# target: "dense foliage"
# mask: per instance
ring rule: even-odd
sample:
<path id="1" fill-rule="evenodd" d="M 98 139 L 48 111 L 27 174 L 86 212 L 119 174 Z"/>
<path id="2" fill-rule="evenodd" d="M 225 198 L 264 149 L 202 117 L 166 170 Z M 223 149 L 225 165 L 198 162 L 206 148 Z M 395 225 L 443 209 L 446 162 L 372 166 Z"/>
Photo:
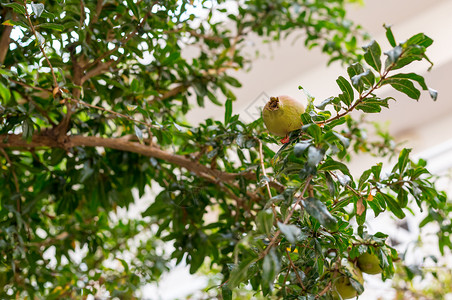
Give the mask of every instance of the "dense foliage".
<path id="1" fill-rule="evenodd" d="M 422 33 L 397 43 L 389 26 L 385 29 L 391 48 L 382 54 L 379 44 L 373 40 L 362 50 L 357 45 L 368 37 L 345 16 L 345 1 L 271 1 L 249 0 L 237 2 L 125 0 L 48 1 L 41 3 L 3 0 L 1 8 L 0 73 L 0 198 L 0 297 L 60 299 L 102 295 L 123 298 L 139 297 L 140 287 L 159 278 L 169 267 L 169 261 L 185 262 L 195 274 L 203 264 L 222 273 L 222 281 L 213 291 L 225 299 L 232 299 L 234 290 L 249 282 L 251 289 L 266 297 L 273 296 L 288 299 L 332 298 L 337 291 L 337 283 L 348 279 L 354 290 L 361 293 L 363 286 L 346 266 L 366 252 L 377 256 L 384 280 L 393 276 L 399 255 L 387 242 L 388 233 L 369 234 L 366 230 L 366 221 L 385 213 L 403 219 L 414 204 L 429 212 L 422 225 L 432 222 L 439 224 L 438 239 L 440 249 L 451 248 L 451 205 L 444 193 L 437 191 L 424 161 L 411 161 L 409 149 L 400 150 L 397 162 L 387 175 L 379 163 L 354 178 L 346 165 L 353 153 L 368 151 L 381 156 L 395 154 L 387 136 L 378 145 L 366 140 L 360 122 L 350 117 L 349 112 L 378 113 L 394 99 L 378 97 L 378 89 L 387 85 L 417 100 L 424 89 L 436 100 L 436 91 L 429 89 L 419 74 L 402 72 L 405 66 L 420 60 L 427 60 L 426 51 L 433 41 Z M 306 47 L 319 47 L 332 61 L 339 60 L 347 67 L 349 78 L 339 77 L 337 81 L 342 93 L 315 104 L 309 93 L 307 111 L 301 115 L 302 129 L 291 133 L 290 142 L 273 151 L 277 140 L 266 132 L 261 119 L 246 125 L 232 111 L 234 96 L 230 88 L 241 86 L 229 70 L 248 68 L 252 59 L 242 53 L 248 37 L 255 34 L 272 41 L 285 38 L 291 33 L 302 32 Z M 225 107 L 224 121 L 205 119 L 196 128 L 186 123 L 184 116 L 193 107 L 204 105 L 206 100 Z M 118 212 L 133 205 L 134 197 L 142 197 L 147 189 L 153 191 L 155 198 L 149 206 L 142 209 L 142 218 L 120 218 Z M 402 280 L 411 280 L 415 275 L 407 270 Z M 174 248 L 162 247 L 162 242 L 172 242 Z"/>

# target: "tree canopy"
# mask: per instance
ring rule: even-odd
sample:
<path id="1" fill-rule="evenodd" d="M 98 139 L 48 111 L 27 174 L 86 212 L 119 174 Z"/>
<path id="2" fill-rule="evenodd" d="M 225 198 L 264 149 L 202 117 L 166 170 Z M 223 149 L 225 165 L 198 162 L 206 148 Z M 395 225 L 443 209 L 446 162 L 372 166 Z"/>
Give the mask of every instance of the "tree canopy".
<path id="1" fill-rule="evenodd" d="M 230 300 L 245 288 L 267 298 L 306 299 L 340 297 L 340 283 L 346 281 L 358 295 L 363 292 L 363 283 L 353 275 L 364 252 L 376 256 L 384 280 L 393 277 L 396 269 L 405 282 L 420 274 L 403 267 L 403 257 L 387 243 L 388 233 L 369 234 L 366 224 L 383 213 L 402 219 L 416 206 L 429 212 L 421 225 L 438 224 L 438 246 L 442 253 L 452 246 L 450 238 L 452 207 L 445 193 L 435 189 L 435 177 L 427 171 L 425 161 L 410 160 L 410 149 L 396 150 L 387 137 L 375 143 L 364 138 L 364 129 L 360 121 L 351 117 L 350 112 L 378 113 L 396 99 L 379 97 L 379 89 L 387 85 L 417 101 L 423 91 L 436 100 L 437 92 L 427 86 L 421 75 L 404 71 L 405 66 L 427 59 L 426 50 L 434 41 L 421 32 L 401 41 L 395 38 L 390 27 L 386 27 L 386 36 L 391 48 L 381 50 L 380 45 L 346 17 L 346 0 L 246 1 L 53 0 L 40 2 L 4 0 L 1 5 L 0 74 L 0 257 L 0 297 L 58 299 L 105 295 L 122 299 L 141 298 L 140 289 L 169 270 L 170 262 L 186 263 L 194 274 L 203 265 L 222 274 L 221 281 L 205 294 Z M 233 71 L 252 67 L 252 58 L 243 51 L 249 38 L 256 35 L 271 42 L 301 33 L 307 48 L 319 47 L 330 59 L 342 63 L 349 76 L 336 79 L 341 93 L 316 103 L 307 91 L 308 104 L 300 119 L 302 128 L 291 133 L 289 142 L 283 145 L 265 129 L 261 118 L 247 125 L 233 112 L 234 88 L 242 87 Z M 381 162 L 354 178 L 346 166 L 353 154 L 365 151 L 380 156 L 399 156 L 387 175 Z M 188 124 L 185 116 L 190 109 L 203 106 L 208 101 L 224 107 L 224 120 L 205 119 L 195 126 Z M 118 211 L 129 207 L 150 190 L 156 196 L 139 218 L 118 218 Z M 173 243 L 171 249 L 162 247 L 162 243 Z"/>

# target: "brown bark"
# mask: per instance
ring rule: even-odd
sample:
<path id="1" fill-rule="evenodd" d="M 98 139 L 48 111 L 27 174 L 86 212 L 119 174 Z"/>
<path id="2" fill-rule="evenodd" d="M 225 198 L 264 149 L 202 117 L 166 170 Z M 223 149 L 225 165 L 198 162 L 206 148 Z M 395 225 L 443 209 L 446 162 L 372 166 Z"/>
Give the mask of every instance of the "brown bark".
<path id="1" fill-rule="evenodd" d="M 197 162 L 189 159 L 184 156 L 171 153 L 154 146 L 143 145 L 137 142 L 133 142 L 120 138 L 106 138 L 91 136 L 83 136 L 77 135 L 71 136 L 67 136 L 63 139 L 57 139 L 53 134 L 42 134 L 40 135 L 34 135 L 29 143 L 19 135 L 0 135 L 0 148 L 28 149 L 37 148 L 60 148 L 69 149 L 75 147 L 101 147 L 136 153 L 146 156 L 163 160 L 171 164 L 177 165 L 184 168 L 193 173 L 212 182 L 217 182 L 224 181 L 229 182 L 234 180 L 239 177 L 243 177 L 251 180 L 256 178 L 255 172 L 231 173 L 223 172 L 216 169 L 212 169 Z"/>

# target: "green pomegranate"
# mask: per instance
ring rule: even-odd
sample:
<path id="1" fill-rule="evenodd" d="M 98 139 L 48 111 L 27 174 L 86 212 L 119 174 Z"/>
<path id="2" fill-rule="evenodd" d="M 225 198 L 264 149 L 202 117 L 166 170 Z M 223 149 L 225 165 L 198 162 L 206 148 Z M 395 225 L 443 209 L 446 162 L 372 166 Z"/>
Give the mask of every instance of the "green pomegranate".
<path id="1" fill-rule="evenodd" d="M 289 96 L 283 95 L 276 97 L 270 97 L 270 99 L 265 106 L 262 113 L 263 120 L 268 131 L 276 136 L 287 137 L 290 132 L 301 128 L 302 125 L 300 116 L 305 110 L 303 104 Z"/>
<path id="2" fill-rule="evenodd" d="M 353 298 L 358 296 L 358 292 L 352 285 L 349 278 L 345 275 L 341 275 L 338 279 L 333 286 L 333 291 L 335 291 L 335 297 L 341 299 L 348 299 Z M 356 280 L 363 285 L 364 281 L 362 274 L 360 269 L 356 268 L 354 264 L 349 261 L 345 266 L 349 271 L 352 275 L 352 278 Z"/>
<path id="3" fill-rule="evenodd" d="M 370 274 L 378 274 L 382 272 L 382 270 L 378 263 L 380 263 L 378 257 L 374 254 L 365 253 L 360 256 L 359 256 L 357 260 L 357 264 L 360 270 L 365 273 Z"/>

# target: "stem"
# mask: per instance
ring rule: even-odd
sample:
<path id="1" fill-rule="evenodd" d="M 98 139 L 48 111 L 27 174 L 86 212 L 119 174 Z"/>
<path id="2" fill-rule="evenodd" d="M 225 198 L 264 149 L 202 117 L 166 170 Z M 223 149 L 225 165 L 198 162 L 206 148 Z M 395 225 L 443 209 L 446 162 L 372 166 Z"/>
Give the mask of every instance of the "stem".
<path id="1" fill-rule="evenodd" d="M 34 27 L 27 9 L 26 3 L 24 0 L 23 5 L 25 9 L 25 15 L 27 19 L 33 34 L 35 37 L 38 44 L 38 46 L 46 61 L 50 68 L 53 79 L 54 85 L 54 89 L 58 89 L 59 87 L 56 76 L 54 72 L 52 64 L 51 65 L 50 61 L 41 44 L 36 31 Z"/>
<path id="2" fill-rule="evenodd" d="M 311 175 L 307 178 L 306 183 L 300 196 L 295 203 L 283 223 L 283 224 L 287 224 L 294 212 L 299 203 L 303 200 L 303 196 L 306 192 L 311 181 L 312 177 L 312 175 Z M 259 259 L 261 259 L 265 257 L 276 242 L 277 239 L 281 233 L 280 229 L 275 234 L 265 250 L 263 251 L 259 257 Z"/>
<path id="3" fill-rule="evenodd" d="M 304 290 L 306 290 L 306 287 L 305 287 L 299 274 L 298 273 L 297 268 L 290 257 L 290 255 L 288 251 L 287 252 L 287 248 L 285 251 L 286 251 L 287 256 L 289 260 L 290 265 L 293 269 L 295 272 L 296 276 L 298 280 L 298 281 L 303 289 Z"/>
<path id="4" fill-rule="evenodd" d="M 135 119 L 127 115 L 120 113 L 98 106 L 90 104 L 81 100 L 74 99 L 70 98 L 71 99 L 66 99 L 72 102 L 75 102 L 84 106 L 93 108 L 110 113 L 119 117 L 121 117 L 130 120 L 130 121 L 144 125 L 149 128 L 159 128 L 151 124 L 138 120 Z"/>
<path id="5" fill-rule="evenodd" d="M 392 63 L 385 71 L 381 76 L 378 82 L 372 86 L 370 90 L 366 93 L 364 95 L 360 94 L 360 96 L 358 100 L 350 107 L 344 112 L 333 117 L 325 121 L 318 123 L 319 124 L 324 124 L 329 123 L 342 117 L 350 113 L 351 112 L 370 95 L 370 94 L 381 86 L 380 84 L 386 79 L 386 77 L 395 65 L 395 63 Z M 403 56 L 403 51 L 402 53 L 400 56 Z"/>
<path id="6" fill-rule="evenodd" d="M 263 159 L 263 154 L 262 143 L 259 139 L 259 151 L 260 163 L 263 175 L 267 178 L 268 178 L 265 168 L 265 167 Z M 272 197 L 270 186 L 267 180 L 266 179 L 266 184 L 267 190 L 269 197 L 269 198 L 273 198 Z"/>

